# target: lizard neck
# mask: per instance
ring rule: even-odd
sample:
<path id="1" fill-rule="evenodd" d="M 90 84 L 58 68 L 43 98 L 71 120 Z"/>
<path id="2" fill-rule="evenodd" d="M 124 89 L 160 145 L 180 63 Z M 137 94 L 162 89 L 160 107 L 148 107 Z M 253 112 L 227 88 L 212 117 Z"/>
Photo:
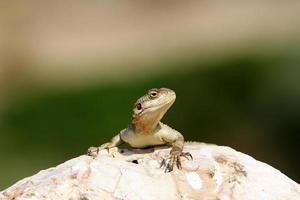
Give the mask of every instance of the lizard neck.
<path id="1" fill-rule="evenodd" d="M 156 129 L 159 124 L 163 114 L 162 112 L 160 115 L 156 116 L 147 116 L 149 117 L 141 116 L 134 116 L 130 124 L 130 126 L 135 133 L 140 133 L 149 134 L 153 133 L 155 129 Z"/>

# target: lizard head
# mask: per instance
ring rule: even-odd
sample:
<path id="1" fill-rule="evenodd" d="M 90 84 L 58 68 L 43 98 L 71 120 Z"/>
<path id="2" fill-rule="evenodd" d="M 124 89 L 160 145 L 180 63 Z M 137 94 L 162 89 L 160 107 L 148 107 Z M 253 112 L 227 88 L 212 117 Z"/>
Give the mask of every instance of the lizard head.
<path id="1" fill-rule="evenodd" d="M 136 103 L 134 104 L 133 113 L 133 118 L 132 123 L 138 125 L 140 125 L 144 127 L 149 127 L 147 128 L 151 129 L 157 125 L 157 124 L 166 112 L 171 106 L 174 102 L 176 98 L 176 95 L 174 91 L 170 89 L 164 88 L 162 88 L 158 89 L 154 88 L 149 90 L 148 90 L 147 94 L 138 99 Z"/>

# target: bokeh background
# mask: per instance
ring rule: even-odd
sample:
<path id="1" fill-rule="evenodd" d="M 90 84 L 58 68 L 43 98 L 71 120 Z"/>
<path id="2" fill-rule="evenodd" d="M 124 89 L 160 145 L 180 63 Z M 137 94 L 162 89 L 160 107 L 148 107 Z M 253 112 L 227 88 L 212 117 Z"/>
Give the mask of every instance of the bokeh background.
<path id="1" fill-rule="evenodd" d="M 136 99 L 145 93 L 147 89 L 154 87 L 169 87 L 177 92 L 177 101 L 162 120 L 183 133 L 186 139 L 229 146 L 252 156 L 277 168 L 294 180 L 300 183 L 300 135 L 300 1 L 294 1 L 196 1 L 55 1 L 12 1 L 0 2 L 0 179 L 0 191 L 20 179 L 85 153 L 88 147 L 98 145 L 106 141 L 120 130 L 126 127 L 131 117 L 131 110 Z"/>

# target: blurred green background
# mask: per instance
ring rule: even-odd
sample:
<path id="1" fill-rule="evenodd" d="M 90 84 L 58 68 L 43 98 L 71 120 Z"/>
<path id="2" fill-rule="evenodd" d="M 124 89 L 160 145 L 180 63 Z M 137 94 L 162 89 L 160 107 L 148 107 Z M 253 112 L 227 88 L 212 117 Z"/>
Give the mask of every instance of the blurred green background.
<path id="1" fill-rule="evenodd" d="M 259 2 L 232 4 L 201 1 L 175 2 L 159 1 L 152 4 L 145 2 L 99 2 L 91 1 L 72 3 L 71 8 L 65 0 L 60 5 L 54 2 L 40 3 L 35 1 L 2 3 L 0 12 L 2 16 L 1 32 L 5 37 L 1 38 L 0 81 L 0 190 L 4 189 L 20 179 L 32 175 L 40 170 L 57 165 L 71 158 L 84 154 L 89 146 L 100 145 L 126 126 L 130 120 L 133 103 L 151 87 L 169 87 L 177 92 L 177 101 L 162 120 L 184 134 L 186 140 L 190 140 L 229 146 L 271 165 L 280 170 L 295 181 L 300 182 L 299 142 L 300 138 L 300 44 L 299 2 Z"/>

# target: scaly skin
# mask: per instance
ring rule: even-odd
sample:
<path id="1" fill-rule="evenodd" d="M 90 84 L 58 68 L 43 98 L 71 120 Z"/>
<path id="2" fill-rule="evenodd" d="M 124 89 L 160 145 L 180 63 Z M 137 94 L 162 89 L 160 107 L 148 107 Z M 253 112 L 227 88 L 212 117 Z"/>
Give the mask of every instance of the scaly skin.
<path id="1" fill-rule="evenodd" d="M 173 170 L 175 163 L 178 169 L 181 169 L 181 164 L 180 157 L 182 156 L 186 158 L 192 158 L 191 154 L 187 152 L 182 152 L 184 143 L 184 138 L 181 133 L 160 122 L 161 119 L 174 102 L 176 98 L 175 92 L 166 88 L 162 88 L 158 89 L 154 88 L 149 90 L 147 94 L 138 99 L 133 108 L 133 116 L 128 128 L 124 129 L 107 143 L 105 143 L 99 147 L 89 147 L 87 154 L 91 156 L 96 156 L 100 150 L 113 148 L 123 143 L 128 143 L 131 147 L 140 148 L 151 146 L 164 145 L 164 144 L 173 146 L 170 152 L 170 155 L 161 162 L 161 167 L 165 167 L 165 172 L 169 172 Z"/>

